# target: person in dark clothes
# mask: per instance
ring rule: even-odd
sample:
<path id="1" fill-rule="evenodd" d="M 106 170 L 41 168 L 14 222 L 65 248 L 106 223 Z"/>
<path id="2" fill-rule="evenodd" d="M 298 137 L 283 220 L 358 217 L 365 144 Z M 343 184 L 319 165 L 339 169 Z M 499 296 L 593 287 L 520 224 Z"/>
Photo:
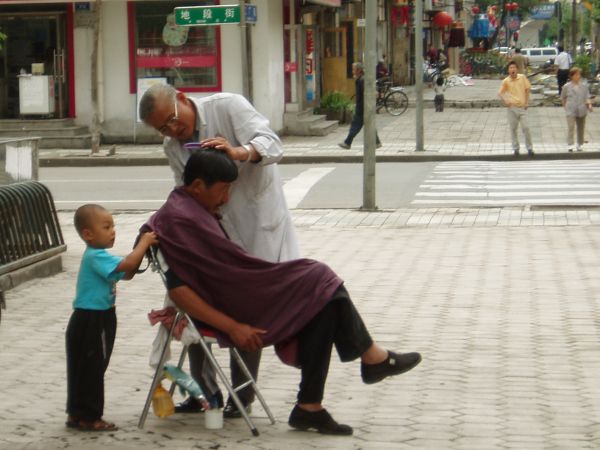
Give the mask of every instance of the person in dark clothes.
<path id="1" fill-rule="evenodd" d="M 350 149 L 355 136 L 360 132 L 364 124 L 364 67 L 362 63 L 356 62 L 352 64 L 353 74 L 355 81 L 355 90 L 356 106 L 352 122 L 351 121 L 349 132 L 344 142 L 337 144 L 344 149 Z M 378 135 L 376 133 L 376 147 L 380 148 L 382 145 Z"/>

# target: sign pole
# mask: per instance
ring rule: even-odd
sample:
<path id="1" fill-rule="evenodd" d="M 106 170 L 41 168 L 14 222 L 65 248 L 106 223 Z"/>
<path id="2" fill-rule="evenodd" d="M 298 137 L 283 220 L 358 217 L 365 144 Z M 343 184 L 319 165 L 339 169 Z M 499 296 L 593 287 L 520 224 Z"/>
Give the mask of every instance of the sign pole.
<path id="1" fill-rule="evenodd" d="M 364 145 L 363 172 L 363 210 L 376 210 L 376 157 L 375 97 L 376 97 L 375 81 L 376 50 L 377 2 L 373 1 L 368 1 L 365 6 L 366 10 L 365 46 L 366 50 L 364 69 Z"/>
<path id="2" fill-rule="evenodd" d="M 251 96 L 249 78 L 248 55 L 247 34 L 247 30 L 245 6 L 245 0 L 239 0 L 240 16 L 240 23 L 241 51 L 242 79 L 243 84 L 242 89 L 243 96 L 247 98 L 250 102 L 252 101 Z"/>

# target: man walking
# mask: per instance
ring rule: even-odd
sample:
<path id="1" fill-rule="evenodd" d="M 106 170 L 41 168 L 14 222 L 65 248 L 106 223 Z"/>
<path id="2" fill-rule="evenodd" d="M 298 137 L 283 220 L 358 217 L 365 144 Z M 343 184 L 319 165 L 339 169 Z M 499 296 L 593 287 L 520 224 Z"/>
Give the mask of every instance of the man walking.
<path id="1" fill-rule="evenodd" d="M 520 48 L 515 48 L 514 53 L 513 57 L 512 55 L 512 59 L 517 65 L 517 72 L 520 74 L 527 75 L 528 58 L 522 55 L 521 50 Z"/>
<path id="2" fill-rule="evenodd" d="M 277 135 L 270 129 L 268 120 L 263 116 L 242 96 L 229 93 L 221 93 L 201 98 L 188 97 L 168 84 L 160 84 L 151 87 L 141 98 L 139 110 L 141 119 L 165 136 L 164 150 L 175 177 L 175 184 L 180 187 L 183 183 L 183 170 L 191 152 L 183 146 L 188 142 L 199 142 L 202 146 L 215 148 L 228 154 L 238 164 L 239 176 L 231 188 L 229 201 L 222 209 L 222 224 L 230 239 L 247 251 L 250 255 L 272 262 L 279 262 L 299 258 L 299 252 L 290 214 L 286 204 L 277 164 L 283 153 L 282 143 Z M 212 367 L 207 363 L 199 344 L 189 346 L 190 366 L 193 378 L 199 382 L 204 391 L 222 406 L 223 401 Z M 255 379 L 257 375 L 261 354 L 259 350 L 252 352 L 239 352 Z M 191 396 L 176 408 L 176 412 L 200 412 L 200 404 Z M 238 386 L 246 379 L 236 363 L 231 362 L 232 384 Z M 237 392 L 247 409 L 254 398 L 254 391 L 249 387 Z M 224 410 L 224 416 L 230 418 L 242 417 L 230 398 Z"/>
<path id="3" fill-rule="evenodd" d="M 508 120 L 511 132 L 513 154 L 519 156 L 519 141 L 517 133 L 518 126 L 520 122 L 524 134 L 527 151 L 529 156 L 533 156 L 534 154 L 527 118 L 527 113 L 530 91 L 530 84 L 526 76 L 518 73 L 517 64 L 512 60 L 508 65 L 508 76 L 503 80 L 498 94 L 507 108 Z"/>
<path id="4" fill-rule="evenodd" d="M 348 135 L 344 141 L 344 142 L 337 144 L 344 149 L 350 149 L 354 138 L 359 133 L 363 126 L 364 122 L 364 67 L 362 63 L 358 62 L 352 63 L 353 76 L 355 79 L 355 90 L 356 106 L 352 122 L 351 123 Z M 380 148 L 382 145 L 377 134 L 376 135 L 376 147 Z"/>
<path id="5" fill-rule="evenodd" d="M 572 62 L 571 57 L 564 49 L 562 45 L 557 47 L 559 53 L 555 59 L 554 64 L 557 68 L 557 72 L 556 76 L 558 85 L 558 93 L 560 97 L 562 91 L 562 87 L 566 84 L 569 78 L 569 70 Z"/>

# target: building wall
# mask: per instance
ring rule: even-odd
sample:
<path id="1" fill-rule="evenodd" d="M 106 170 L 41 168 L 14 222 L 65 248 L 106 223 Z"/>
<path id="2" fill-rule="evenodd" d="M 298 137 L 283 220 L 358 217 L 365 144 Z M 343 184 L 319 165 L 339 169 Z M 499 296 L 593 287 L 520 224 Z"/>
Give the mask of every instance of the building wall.
<path id="1" fill-rule="evenodd" d="M 256 3 L 257 7 L 258 23 L 251 28 L 252 82 L 253 102 L 258 111 L 268 117 L 274 130 L 279 131 L 283 129 L 283 117 L 285 105 L 284 98 L 284 78 L 283 67 L 284 63 L 283 34 L 283 14 L 282 3 L 269 0 L 258 0 Z"/>
<path id="2" fill-rule="evenodd" d="M 127 8 L 125 2 L 103 2 L 102 54 L 101 69 L 103 84 L 101 91 L 102 99 L 100 103 L 104 142 L 132 142 L 135 136 L 136 142 L 157 142 L 157 133 L 143 124 L 137 122 L 136 110 L 137 106 L 136 94 L 130 94 L 130 87 Z M 283 95 L 283 30 L 281 2 L 257 0 L 258 20 L 256 26 L 251 26 L 253 69 L 252 77 L 254 81 L 253 100 L 258 110 L 270 120 L 274 130 L 283 129 L 284 100 Z M 91 56 L 93 44 L 93 30 L 88 22 L 74 29 L 75 50 L 76 124 L 90 125 L 93 111 L 91 101 Z M 241 47 L 240 27 L 235 25 L 221 26 L 221 61 L 222 91 L 242 94 Z M 189 93 L 190 96 L 201 97 L 212 93 Z"/>

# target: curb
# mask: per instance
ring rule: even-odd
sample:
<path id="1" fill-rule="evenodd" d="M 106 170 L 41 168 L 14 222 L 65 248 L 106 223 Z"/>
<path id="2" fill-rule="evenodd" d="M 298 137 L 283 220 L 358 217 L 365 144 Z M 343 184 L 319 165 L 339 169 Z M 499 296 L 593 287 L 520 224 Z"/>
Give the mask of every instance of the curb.
<path id="1" fill-rule="evenodd" d="M 517 157 L 510 154 L 467 154 L 455 155 L 424 151 L 420 152 L 413 152 L 376 156 L 376 162 L 380 163 L 397 162 L 432 162 L 455 161 L 521 161 L 533 159 L 538 160 L 566 160 L 589 159 L 600 159 L 600 151 L 594 151 L 574 153 L 561 152 L 547 153 L 537 153 L 532 159 L 525 154 Z M 168 165 L 167 157 L 121 157 L 108 156 L 104 157 L 53 157 L 40 158 L 38 167 L 103 167 L 126 166 L 161 166 Z M 363 155 L 341 155 L 325 154 L 323 155 L 292 155 L 284 156 L 278 164 L 307 164 L 330 163 L 363 163 Z"/>

